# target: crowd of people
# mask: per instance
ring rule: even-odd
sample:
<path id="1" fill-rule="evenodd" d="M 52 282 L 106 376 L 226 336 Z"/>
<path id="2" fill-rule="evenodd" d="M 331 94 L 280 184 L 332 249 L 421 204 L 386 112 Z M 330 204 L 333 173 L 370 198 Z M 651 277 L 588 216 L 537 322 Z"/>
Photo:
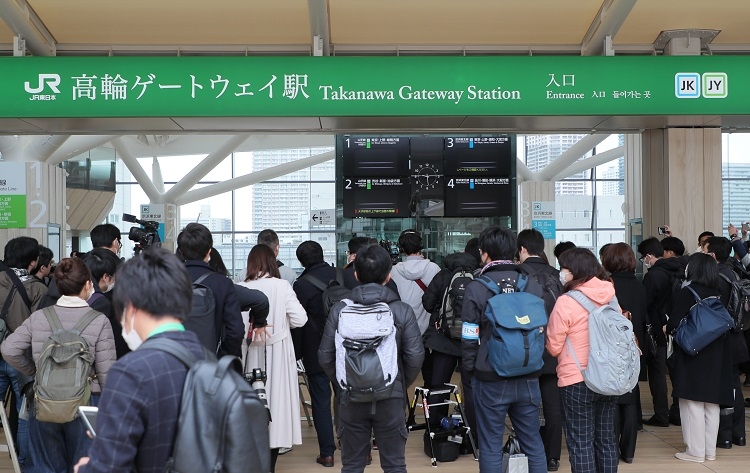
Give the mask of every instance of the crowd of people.
<path id="1" fill-rule="evenodd" d="M 478 447 L 480 472 L 501 471 L 507 416 L 532 473 L 559 470 L 564 434 L 572 472 L 616 472 L 620 461 L 632 463 L 636 457 L 636 439 L 643 426 L 681 425 L 686 449 L 675 454 L 678 460 L 697 462 L 717 460 L 717 449 L 746 445 L 742 374 L 750 372 L 746 332 L 729 329 L 695 354 L 672 339 L 699 300 L 717 298 L 727 308 L 737 281 L 748 278 L 747 231 L 729 227 L 730 239 L 703 232 L 693 255 L 666 227 L 666 238 L 645 238 L 636 248 L 646 271 L 642 281 L 636 276 L 636 252 L 626 243 L 605 244 L 597 255 L 566 241 L 555 246 L 558 269 L 548 263 L 543 235 L 532 228 L 515 233 L 499 226 L 489 227 L 467 242 L 464 251 L 442 257 L 443 268 L 424 256 L 421 234 L 412 228 L 401 233 L 397 244 L 405 259 L 393 265 L 391 255 L 374 239 L 357 235 L 348 242 L 347 265 L 339 269 L 325 261 L 322 246 L 313 240 L 300 243 L 295 254 L 305 270 L 299 275 L 277 259 L 280 243 L 274 230 L 261 231 L 237 282 L 232 281 L 206 226 L 191 222 L 178 234 L 176 254 L 154 247 L 123 263 L 119 256 L 121 233 L 114 225 L 99 225 L 90 232 L 94 250 L 55 262 L 51 251 L 27 236 L 8 241 L 0 274 L 1 333 L 0 390 L 14 392 L 17 419 L 14 430 L 19 462 L 25 472 L 162 472 L 171 456 L 188 368 L 165 352 L 138 349 L 147 340 L 164 338 L 179 342 L 197 357 L 230 355 L 243 359 L 245 368 L 262 368 L 269 412 L 268 447 L 272 473 L 280 455 L 302 443 L 298 370 L 306 372 L 318 445 L 317 464 L 333 468 L 338 448 L 343 472 L 361 472 L 372 460 L 371 448 L 379 447 L 381 467 L 387 472 L 405 472 L 407 390 L 421 376 L 420 385 L 437 390 L 459 373 L 466 427 Z M 636 370 L 649 387 L 654 409 L 642 409 L 638 383 L 616 394 L 599 390 L 590 380 L 590 321 L 595 308 L 613 306 L 639 348 Z M 81 404 L 100 407 L 94 439 L 79 418 L 51 417 L 40 394 L 41 372 L 48 373 L 49 345 L 62 333 L 74 333 L 85 347 L 79 355 L 89 371 Z M 394 350 L 396 368 L 382 389 L 357 390 L 356 380 L 341 378 L 351 360 L 341 351 L 349 339 L 343 334 L 352 313 L 384 317 L 392 318 L 393 333 L 377 342 Z M 526 352 L 522 367 L 503 366 L 498 337 L 499 316 L 516 306 L 504 295 L 525 293 L 517 299 L 541 314 L 545 324 L 524 334 Z M 429 421 L 436 431 L 449 408 L 436 406 Z M 516 313 L 518 324 L 529 324 L 529 315 Z M 389 370 L 382 351 L 378 351 L 383 374 Z"/>

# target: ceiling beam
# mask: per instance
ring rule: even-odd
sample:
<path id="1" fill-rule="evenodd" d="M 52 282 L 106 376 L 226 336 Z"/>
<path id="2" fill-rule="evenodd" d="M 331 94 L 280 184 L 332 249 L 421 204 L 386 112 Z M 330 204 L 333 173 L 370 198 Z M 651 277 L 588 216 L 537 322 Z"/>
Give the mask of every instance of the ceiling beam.
<path id="1" fill-rule="evenodd" d="M 637 1 L 638 0 L 604 0 L 604 1 L 583 39 L 581 45 L 581 56 L 590 56 L 605 55 L 608 48 L 604 47 L 608 36 L 610 45 L 612 40 L 615 36 L 625 21 Z"/>
<path id="2" fill-rule="evenodd" d="M 624 156 L 624 146 L 619 146 L 619 147 L 606 151 L 597 154 L 576 162 L 567 167 L 556 175 L 552 177 L 552 181 L 558 181 L 567 178 L 609 162 L 620 158 Z"/>
<path id="3" fill-rule="evenodd" d="M 310 22 L 311 40 L 313 56 L 330 56 L 330 28 L 328 0 L 308 0 L 308 10 Z"/>
<path id="4" fill-rule="evenodd" d="M 334 159 L 336 154 L 332 151 L 327 152 L 274 166 L 200 188 L 191 190 L 175 199 L 174 203 L 178 205 L 184 205 L 252 185 L 258 183 L 286 175 Z"/>
<path id="5" fill-rule="evenodd" d="M 534 181 L 551 181 L 566 170 L 570 166 L 599 144 L 610 136 L 609 134 L 590 134 L 582 138 L 539 171 L 534 174 Z"/>
<path id="6" fill-rule="evenodd" d="M 14 34 L 20 36 L 25 42 L 26 49 L 32 54 L 36 56 L 55 56 L 57 44 L 52 34 L 46 27 L 41 19 L 26 0 L 0 0 L 0 16 Z"/>

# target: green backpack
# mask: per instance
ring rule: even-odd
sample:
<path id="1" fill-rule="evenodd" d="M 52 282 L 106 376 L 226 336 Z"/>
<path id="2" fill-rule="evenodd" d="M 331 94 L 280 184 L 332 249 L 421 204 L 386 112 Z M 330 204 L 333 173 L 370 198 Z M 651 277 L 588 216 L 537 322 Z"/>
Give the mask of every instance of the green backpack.
<path id="1" fill-rule="evenodd" d="M 101 312 L 89 310 L 71 330 L 64 330 L 53 306 L 42 309 L 53 332 L 43 346 L 37 365 L 35 380 L 35 412 L 37 420 L 44 422 L 59 423 L 68 423 L 78 416 L 78 407 L 88 404 L 91 392 L 92 368 L 94 357 L 90 352 L 88 343 L 81 334 L 91 322 L 99 316 Z"/>

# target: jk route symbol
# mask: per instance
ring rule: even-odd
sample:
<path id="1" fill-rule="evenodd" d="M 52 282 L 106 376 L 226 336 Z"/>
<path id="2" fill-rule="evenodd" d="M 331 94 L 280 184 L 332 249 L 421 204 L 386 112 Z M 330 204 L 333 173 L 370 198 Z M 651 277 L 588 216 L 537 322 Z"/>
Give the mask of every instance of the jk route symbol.
<path id="1" fill-rule="evenodd" d="M 700 97 L 700 92 L 701 78 L 699 73 L 677 73 L 675 76 L 675 95 L 679 98 L 696 98 Z"/>

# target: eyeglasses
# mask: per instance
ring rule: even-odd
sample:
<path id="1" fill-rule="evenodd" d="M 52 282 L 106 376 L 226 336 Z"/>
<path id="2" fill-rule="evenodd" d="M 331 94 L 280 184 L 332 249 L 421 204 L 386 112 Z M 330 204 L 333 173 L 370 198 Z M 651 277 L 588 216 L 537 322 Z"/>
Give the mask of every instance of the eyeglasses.
<path id="1" fill-rule="evenodd" d="M 639 258 L 639 260 L 643 265 L 645 262 L 645 261 L 650 255 L 646 254 L 648 255 L 642 256 L 644 257 Z"/>

